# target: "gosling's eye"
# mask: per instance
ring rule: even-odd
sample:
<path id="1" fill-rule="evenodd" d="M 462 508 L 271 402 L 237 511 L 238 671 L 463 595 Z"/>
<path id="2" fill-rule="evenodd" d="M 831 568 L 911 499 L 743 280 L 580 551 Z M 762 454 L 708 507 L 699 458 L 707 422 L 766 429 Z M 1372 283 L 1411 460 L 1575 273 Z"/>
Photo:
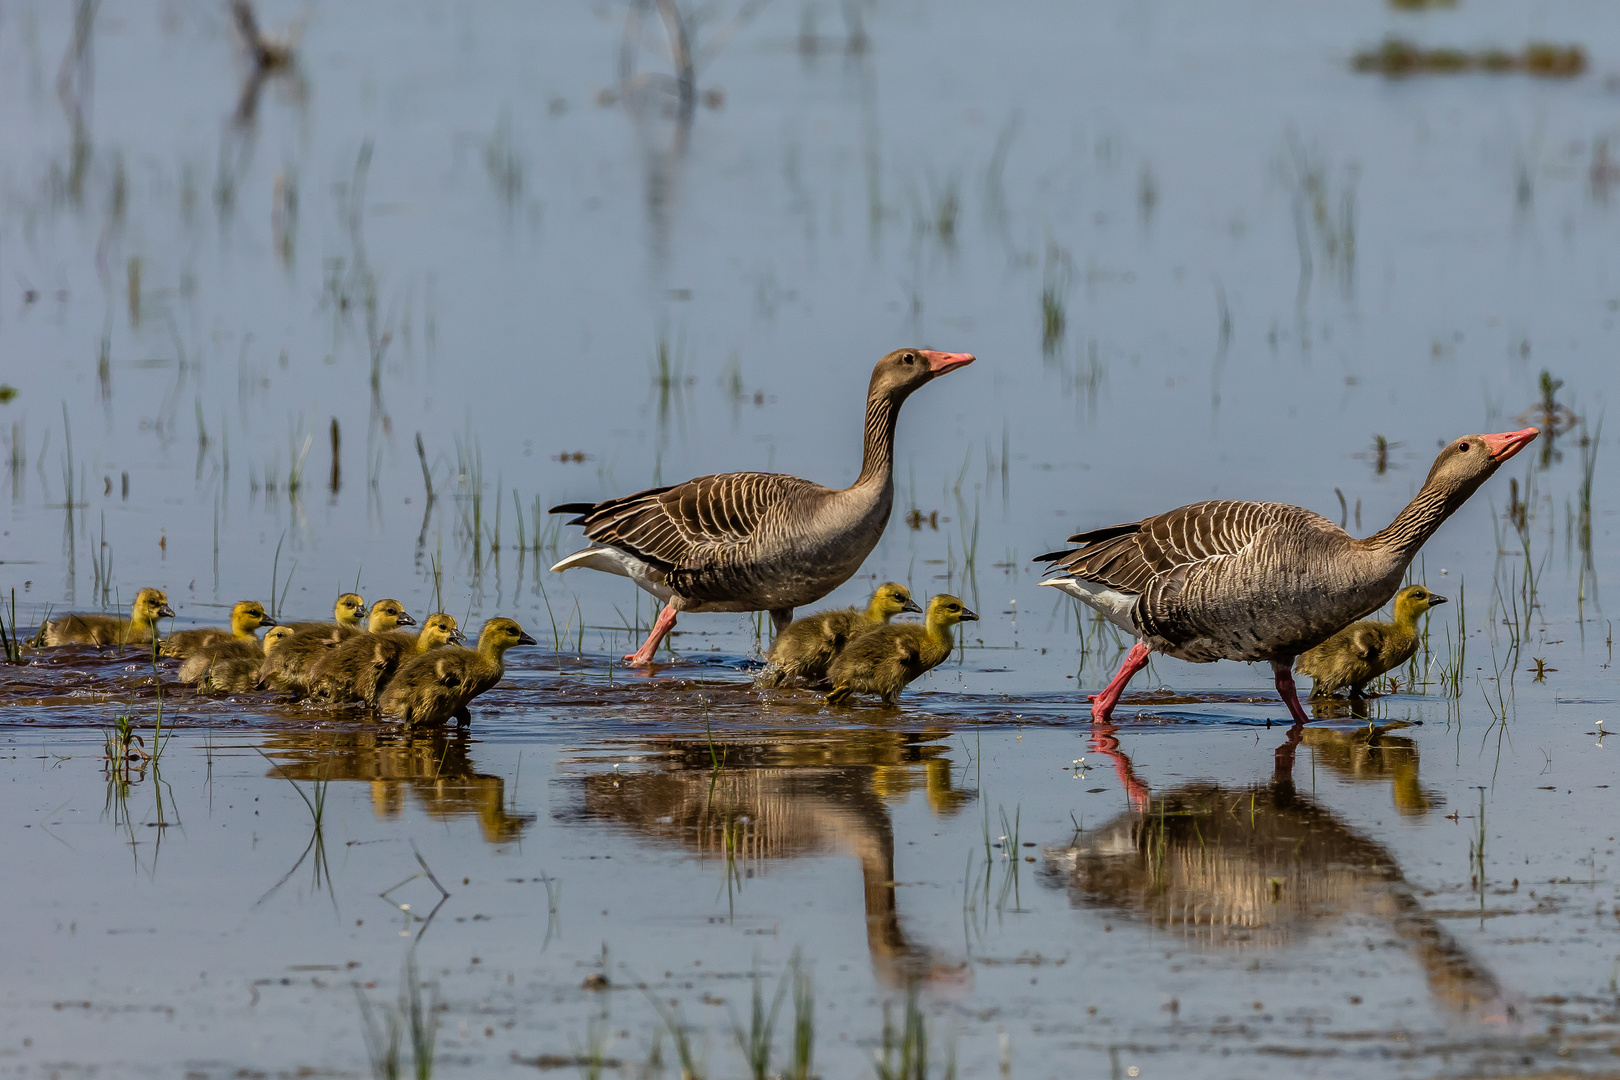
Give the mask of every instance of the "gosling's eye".
<path id="1" fill-rule="evenodd" d="M 1470 444 L 1465 441 L 1458 443 L 1458 448 L 1459 452 L 1467 452 L 1470 448 Z"/>

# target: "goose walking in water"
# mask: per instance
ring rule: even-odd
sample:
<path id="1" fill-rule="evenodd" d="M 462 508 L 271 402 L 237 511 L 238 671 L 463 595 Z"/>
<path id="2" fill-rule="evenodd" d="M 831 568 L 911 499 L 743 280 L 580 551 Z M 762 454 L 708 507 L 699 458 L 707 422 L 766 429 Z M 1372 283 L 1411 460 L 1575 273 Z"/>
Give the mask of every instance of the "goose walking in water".
<path id="1" fill-rule="evenodd" d="M 1309 721 L 1298 700 L 1292 672 L 1295 658 L 1391 600 L 1419 548 L 1501 465 L 1537 436 L 1537 429 L 1464 436 L 1445 445 L 1418 493 L 1385 530 L 1358 540 L 1319 514 L 1284 503 L 1205 501 L 1136 522 L 1080 533 L 1068 539 L 1081 547 L 1039 555 L 1035 561 L 1054 563 L 1043 583 L 1080 599 L 1137 639 L 1112 682 L 1092 699 L 1092 721 L 1107 723 L 1127 683 L 1155 652 L 1194 662 L 1222 660 L 1270 661 L 1278 691 L 1297 725 Z"/>
<path id="2" fill-rule="evenodd" d="M 623 658 L 627 664 L 646 667 L 681 612 L 769 612 L 778 633 L 791 622 L 794 608 L 818 601 L 851 577 L 874 548 L 890 517 L 893 501 L 893 447 L 898 410 L 909 394 L 931 380 L 974 361 L 974 355 L 907 348 L 888 353 L 874 367 L 867 400 L 862 468 L 853 486 L 838 491 L 791 475 L 749 472 L 712 475 L 595 504 L 574 503 L 555 506 L 550 512 L 577 514 L 568 524 L 582 525 L 590 545 L 552 566 L 556 573 L 578 566 L 626 576 L 665 603 L 641 649 Z"/>

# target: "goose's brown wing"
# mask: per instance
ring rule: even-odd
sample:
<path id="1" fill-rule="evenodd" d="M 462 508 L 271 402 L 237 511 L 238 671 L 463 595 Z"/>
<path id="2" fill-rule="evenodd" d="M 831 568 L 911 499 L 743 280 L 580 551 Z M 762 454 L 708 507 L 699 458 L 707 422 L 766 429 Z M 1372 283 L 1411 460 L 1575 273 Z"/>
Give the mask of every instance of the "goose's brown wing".
<path id="1" fill-rule="evenodd" d="M 1280 504 L 1242 501 L 1209 501 L 1186 506 L 1147 519 L 1072 536 L 1069 541 L 1083 546 L 1037 557 L 1036 561 L 1052 562 L 1048 574 L 1062 573 L 1103 585 L 1118 592 L 1139 595 L 1147 591 L 1152 583 L 1177 576 L 1193 565 L 1217 558 L 1240 555 L 1277 524 L 1285 507 Z"/>
<path id="2" fill-rule="evenodd" d="M 811 498 L 826 491 L 818 484 L 785 474 L 733 473 L 700 477 L 678 485 L 653 489 L 594 505 L 568 504 L 553 508 L 552 512 L 577 512 L 569 524 L 583 525 L 588 539 L 623 550 L 659 570 L 696 570 L 769 541 L 763 530 L 771 511 L 784 503 Z"/>

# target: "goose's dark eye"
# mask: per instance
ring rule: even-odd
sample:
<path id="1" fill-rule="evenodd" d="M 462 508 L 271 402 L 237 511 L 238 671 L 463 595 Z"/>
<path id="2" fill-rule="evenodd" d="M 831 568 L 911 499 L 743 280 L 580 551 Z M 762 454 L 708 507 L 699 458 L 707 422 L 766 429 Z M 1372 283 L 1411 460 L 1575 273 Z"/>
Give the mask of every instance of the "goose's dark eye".
<path id="1" fill-rule="evenodd" d="M 907 364 L 915 364 L 915 355 L 907 353 L 903 358 L 903 362 Z"/>
<path id="2" fill-rule="evenodd" d="M 1465 441 L 1458 444 L 1458 448 L 1459 452 L 1467 452 L 1470 448 L 1470 444 Z"/>

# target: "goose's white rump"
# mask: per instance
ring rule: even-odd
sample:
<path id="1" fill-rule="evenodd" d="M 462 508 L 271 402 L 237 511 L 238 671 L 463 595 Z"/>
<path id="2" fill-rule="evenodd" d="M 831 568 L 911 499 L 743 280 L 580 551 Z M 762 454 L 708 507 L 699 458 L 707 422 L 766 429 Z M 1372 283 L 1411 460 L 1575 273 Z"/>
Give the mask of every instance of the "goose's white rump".
<path id="1" fill-rule="evenodd" d="M 562 559 L 550 568 L 552 572 L 562 572 L 573 567 L 582 567 L 626 577 L 651 594 L 666 602 L 673 596 L 672 591 L 655 576 L 657 572 L 649 564 L 622 550 L 605 544 L 593 542 L 585 548 Z"/>
<path id="2" fill-rule="evenodd" d="M 1134 611 L 1138 596 L 1120 592 L 1100 583 L 1079 578 L 1066 576 L 1052 578 L 1039 583 L 1044 586 L 1054 587 L 1074 597 L 1100 613 L 1116 626 L 1138 639 L 1143 635 L 1134 618 Z"/>

